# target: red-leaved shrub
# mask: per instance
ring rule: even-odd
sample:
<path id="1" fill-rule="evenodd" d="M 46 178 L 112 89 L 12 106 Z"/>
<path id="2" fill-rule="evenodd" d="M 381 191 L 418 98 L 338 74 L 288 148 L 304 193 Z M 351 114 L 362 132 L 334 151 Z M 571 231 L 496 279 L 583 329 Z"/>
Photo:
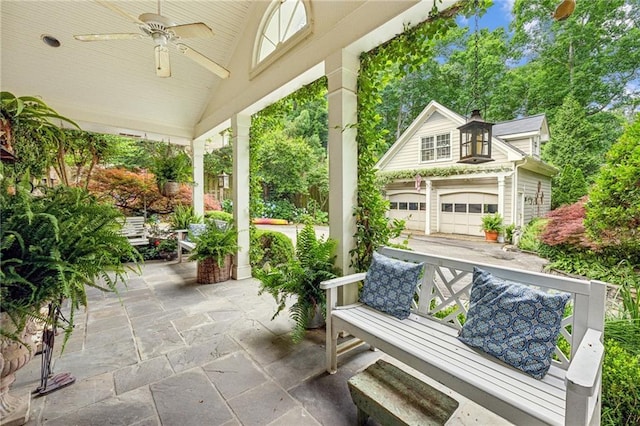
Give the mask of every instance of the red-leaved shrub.
<path id="1" fill-rule="evenodd" d="M 572 204 L 562 206 L 548 213 L 546 217 L 549 220 L 545 228 L 540 237 L 542 242 L 550 246 L 567 245 L 585 249 L 595 249 L 594 243 L 587 238 L 584 225 L 585 214 L 585 204 L 588 197 L 584 197 L 577 202 Z"/>

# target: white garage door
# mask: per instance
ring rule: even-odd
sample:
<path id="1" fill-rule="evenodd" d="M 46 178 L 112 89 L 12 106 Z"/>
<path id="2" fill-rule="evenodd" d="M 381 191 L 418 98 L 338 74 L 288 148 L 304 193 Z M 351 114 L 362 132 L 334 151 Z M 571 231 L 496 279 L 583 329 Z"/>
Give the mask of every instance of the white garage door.
<path id="1" fill-rule="evenodd" d="M 497 212 L 498 208 L 498 195 L 481 193 L 456 193 L 440 196 L 439 216 L 440 232 L 445 233 L 463 234 L 475 236 L 481 236 L 481 218 L 484 214 Z"/>
<path id="2" fill-rule="evenodd" d="M 426 211 L 425 194 L 395 194 L 390 197 L 390 202 L 389 217 L 393 219 L 398 219 L 405 220 L 405 228 L 409 230 L 425 231 Z"/>

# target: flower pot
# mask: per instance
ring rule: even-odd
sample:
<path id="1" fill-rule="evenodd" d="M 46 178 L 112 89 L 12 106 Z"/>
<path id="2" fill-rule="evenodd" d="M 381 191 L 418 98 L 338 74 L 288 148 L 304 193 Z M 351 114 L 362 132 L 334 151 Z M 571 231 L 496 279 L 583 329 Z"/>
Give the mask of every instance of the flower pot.
<path id="1" fill-rule="evenodd" d="M 231 255 L 227 255 L 224 260 L 222 267 L 219 266 L 217 259 L 210 258 L 199 260 L 197 262 L 197 283 L 204 284 L 208 284 L 222 282 L 230 279 L 231 267 Z"/>
<path id="2" fill-rule="evenodd" d="M 32 359 L 41 340 L 44 323 L 31 317 L 27 321 L 25 328 L 21 333 L 17 333 L 20 340 L 28 345 L 28 347 L 19 342 L 4 337 L 0 339 L 0 417 L 2 425 L 23 425 L 28 421 L 30 405 L 30 394 L 19 397 L 15 397 L 9 393 L 9 387 L 15 380 L 15 373 Z M 2 312 L 0 316 L 0 327 L 5 331 L 15 330 L 15 325 L 6 313 Z"/>
<path id="3" fill-rule="evenodd" d="M 498 237 L 499 233 L 496 231 L 485 230 L 485 240 L 488 241 L 493 242 L 497 242 Z"/>
<path id="4" fill-rule="evenodd" d="M 168 181 L 170 182 L 165 182 L 162 188 L 161 192 L 163 196 L 168 197 L 172 197 L 178 194 L 180 189 L 180 185 L 178 182 Z"/>
<path id="5" fill-rule="evenodd" d="M 325 319 L 322 312 L 320 304 L 314 306 L 314 308 L 310 309 L 308 313 L 309 318 L 306 329 L 315 329 L 323 327 L 325 324 Z"/>

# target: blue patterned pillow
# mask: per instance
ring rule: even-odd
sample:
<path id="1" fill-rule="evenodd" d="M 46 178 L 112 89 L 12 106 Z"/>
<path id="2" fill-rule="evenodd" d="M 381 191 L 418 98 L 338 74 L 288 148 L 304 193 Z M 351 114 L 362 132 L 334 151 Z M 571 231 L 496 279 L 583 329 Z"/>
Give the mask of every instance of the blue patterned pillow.
<path id="1" fill-rule="evenodd" d="M 474 267 L 469 309 L 466 320 L 459 337 L 462 342 L 482 350 L 540 380 L 549 371 L 566 304 L 571 296 L 566 293 L 547 293 L 524 285 L 495 278 L 488 272 Z"/>
<path id="2" fill-rule="evenodd" d="M 206 231 L 206 224 L 201 224 L 197 223 L 195 224 L 189 224 L 188 227 L 188 232 L 189 230 L 186 240 L 189 241 L 193 241 L 193 239 L 197 237 Z"/>
<path id="3" fill-rule="evenodd" d="M 372 263 L 366 275 L 360 300 L 367 305 L 401 319 L 407 318 L 410 313 L 411 303 L 424 263 L 410 263 L 390 258 L 374 251 Z"/>

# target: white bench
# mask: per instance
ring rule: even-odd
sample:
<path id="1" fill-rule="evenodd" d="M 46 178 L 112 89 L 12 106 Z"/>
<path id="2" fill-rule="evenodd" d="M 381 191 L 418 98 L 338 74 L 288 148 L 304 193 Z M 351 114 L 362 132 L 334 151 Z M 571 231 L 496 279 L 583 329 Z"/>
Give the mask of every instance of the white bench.
<path id="1" fill-rule="evenodd" d="M 577 425 L 600 424 L 601 373 L 604 350 L 602 343 L 606 289 L 606 283 L 581 280 L 540 273 L 529 272 L 484 264 L 475 264 L 462 260 L 390 248 L 383 248 L 379 251 L 386 256 L 412 262 L 425 262 L 424 274 L 417 289 L 417 303 L 415 297 L 410 318 L 401 320 L 360 303 L 338 307 L 338 288 L 364 280 L 366 273 L 359 273 L 326 281 L 320 286 L 327 291 L 327 324 L 326 329 L 327 371 L 334 374 L 337 369 L 337 356 L 365 342 L 408 365 L 508 420 L 519 425 L 551 424 L 558 425 Z M 457 315 L 466 315 L 474 266 L 478 266 L 497 277 L 545 289 L 554 289 L 570 293 L 573 314 L 563 318 L 561 333 L 569 344 L 571 356 L 567 357 L 556 347 L 556 359 L 544 379 L 538 380 L 478 350 L 465 345 L 457 338 L 461 325 Z M 344 332 L 356 338 L 337 345 L 338 335 Z M 451 306 L 456 307 L 444 319 L 433 316 Z"/>
<path id="2" fill-rule="evenodd" d="M 148 245 L 149 241 L 147 237 L 147 231 L 145 227 L 145 221 L 144 217 L 125 217 L 125 221 L 123 222 L 123 226 L 120 232 L 124 236 L 128 238 L 130 244 L 134 246 L 141 246 Z"/>

